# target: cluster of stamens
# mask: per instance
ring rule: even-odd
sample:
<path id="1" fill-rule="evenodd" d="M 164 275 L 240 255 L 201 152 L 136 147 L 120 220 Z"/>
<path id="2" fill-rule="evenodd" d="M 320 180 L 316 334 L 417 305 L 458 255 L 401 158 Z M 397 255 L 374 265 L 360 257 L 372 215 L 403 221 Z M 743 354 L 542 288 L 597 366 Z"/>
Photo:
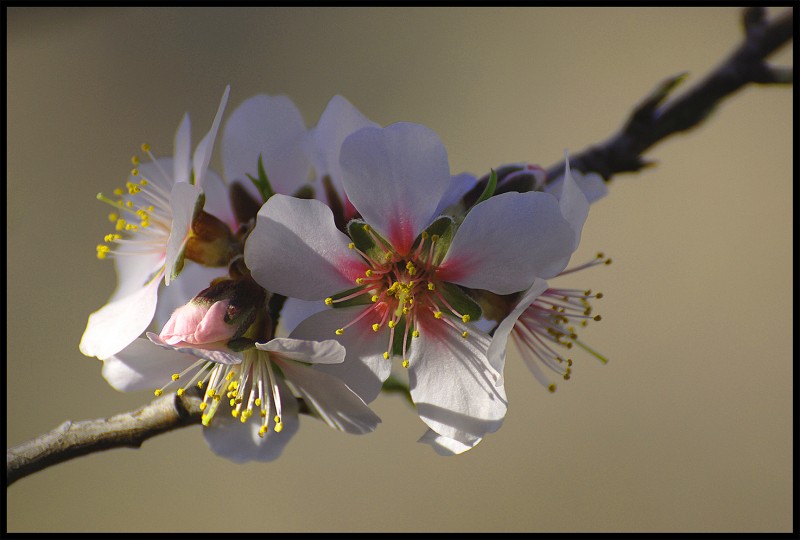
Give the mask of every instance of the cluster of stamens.
<path id="1" fill-rule="evenodd" d="M 409 364 L 408 354 L 411 339 L 420 337 L 419 318 L 430 316 L 458 330 L 465 339 L 469 333 L 460 329 L 450 316 L 457 317 L 465 323 L 470 322 L 470 316 L 459 312 L 449 303 L 437 288 L 435 273 L 436 267 L 433 263 L 434 248 L 439 240 L 438 236 L 422 232 L 416 247 L 404 257 L 400 256 L 390 244 L 374 232 L 368 224 L 362 227 L 369 234 L 375 245 L 382 249 L 382 255 L 371 256 L 356 247 L 355 243 L 350 243 L 348 247 L 356 251 L 370 266 L 361 277 L 355 279 L 356 289 L 345 296 L 325 298 L 325 303 L 330 306 L 368 295 L 372 305 L 343 327 L 334 332 L 341 336 L 347 328 L 367 317 L 377 321 L 370 326 L 376 333 L 387 327 L 389 331 L 387 347 L 383 355 L 386 360 L 391 359 L 397 338 L 402 340 L 402 366 L 407 368 Z"/>
<path id="2" fill-rule="evenodd" d="M 194 386 L 205 391 L 200 408 L 203 413 L 201 418 L 203 426 L 209 426 L 223 400 L 227 401 L 230 407 L 232 416 L 244 423 L 257 412 L 261 420 L 259 435 L 263 438 L 268 431 L 270 402 L 274 404 L 276 414 L 273 419 L 275 433 L 283 429 L 281 417 L 281 400 L 273 366 L 268 352 L 251 349 L 243 353 L 243 361 L 239 364 L 222 364 L 200 359 L 182 372 L 173 374 L 172 379 L 168 384 L 154 392 L 157 397 L 177 385 L 179 381 L 188 380 L 176 389 L 177 395 L 182 396 L 188 388 Z"/>
<path id="3" fill-rule="evenodd" d="M 532 360 L 538 359 L 542 365 L 560 375 L 563 380 L 570 380 L 573 362 L 571 358 L 562 356 L 558 349 L 570 350 L 577 345 L 605 363 L 607 359 L 578 339 L 575 326 L 586 327 L 590 320 L 601 321 L 601 315 L 593 315 L 590 300 L 603 298 L 602 292 L 594 293 L 590 290 L 549 288 L 532 303 L 519 317 L 511 334 L 520 352 L 527 357 L 528 363 L 535 377 L 551 392 L 555 392 L 557 386 L 549 380 Z M 611 264 L 611 260 L 599 252 L 593 261 L 564 271 L 561 275 L 603 264 Z"/>
<path id="4" fill-rule="evenodd" d="M 98 192 L 98 199 L 115 208 L 107 217 L 114 225 L 115 231 L 104 236 L 104 243 L 96 246 L 97 257 L 102 260 L 111 255 L 115 256 L 134 253 L 153 252 L 163 248 L 169 235 L 171 216 L 169 201 L 170 193 L 162 184 L 170 185 L 169 177 L 153 156 L 148 145 L 142 144 L 142 150 L 146 152 L 163 177 L 163 181 L 155 181 L 141 176 L 138 167 L 140 160 L 135 156 L 130 159 L 134 167 L 131 172 L 131 176 L 139 179 L 138 182 L 127 181 L 124 188 L 116 188 L 113 193 L 118 199 L 112 199 Z M 131 249 L 121 250 L 111 247 L 114 243 L 120 246 L 124 245 Z"/>

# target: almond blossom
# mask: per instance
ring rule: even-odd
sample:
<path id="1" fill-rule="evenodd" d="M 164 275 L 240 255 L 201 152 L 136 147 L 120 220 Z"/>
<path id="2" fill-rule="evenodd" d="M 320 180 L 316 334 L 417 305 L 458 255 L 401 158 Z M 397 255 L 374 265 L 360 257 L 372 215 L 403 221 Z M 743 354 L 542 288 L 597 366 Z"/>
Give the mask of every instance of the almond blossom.
<path id="1" fill-rule="evenodd" d="M 480 317 L 480 309 L 465 289 L 481 289 L 504 295 L 527 289 L 535 279 L 555 276 L 565 267 L 574 248 L 574 232 L 555 196 L 541 192 L 509 193 L 491 197 L 475 205 L 462 221 L 439 216 L 443 200 L 453 187 L 446 150 L 435 133 L 421 125 L 401 122 L 384 128 L 364 127 L 343 140 L 339 161 L 345 193 L 363 220 L 350 221 L 347 235 L 337 229 L 331 209 L 320 202 L 275 195 L 259 210 L 257 223 L 245 246 L 245 260 L 255 280 L 271 292 L 304 300 L 323 300 L 331 307 L 303 321 L 289 337 L 307 339 L 335 338 L 347 348 L 347 359 L 340 365 L 317 368 L 337 374 L 368 403 L 376 397 L 391 370 L 391 359 L 397 356 L 409 372 L 410 393 L 422 420 L 436 433 L 468 446 L 499 427 L 507 409 L 504 387 L 497 384 L 500 375 L 486 357 L 491 338 L 472 323 Z"/>
<path id="2" fill-rule="evenodd" d="M 219 196 L 224 187 L 220 178 L 208 168 L 216 135 L 229 93 L 229 86 L 224 93 L 210 131 L 200 142 L 192 156 L 189 116 L 185 115 L 176 133 L 174 158 L 156 158 L 146 144 L 141 147 L 151 161 L 142 164 L 137 156 L 132 159 L 134 168 L 124 190 L 115 190 L 116 200 L 98 194 L 99 199 L 110 204 L 115 209 L 109 216 L 116 231 L 105 236 L 104 243 L 96 246 L 99 259 L 113 258 L 119 283 L 105 306 L 91 315 L 80 343 L 81 353 L 104 359 L 122 350 L 145 331 L 156 313 L 160 284 L 170 285 L 182 270 L 186 256 L 209 266 L 225 266 L 232 255 L 230 231 L 215 213 L 224 219 L 230 212 L 226 197 Z M 208 271 L 192 271 L 201 283 L 208 275 Z"/>

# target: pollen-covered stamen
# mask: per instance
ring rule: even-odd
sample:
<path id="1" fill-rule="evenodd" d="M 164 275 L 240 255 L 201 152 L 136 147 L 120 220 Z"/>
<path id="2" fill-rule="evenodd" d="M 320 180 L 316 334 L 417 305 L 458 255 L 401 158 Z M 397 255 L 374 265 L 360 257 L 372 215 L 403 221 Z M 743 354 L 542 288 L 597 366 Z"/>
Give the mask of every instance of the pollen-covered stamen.
<path id="1" fill-rule="evenodd" d="M 603 265 L 609 265 L 612 263 L 612 259 L 605 256 L 604 252 L 598 252 L 593 260 L 587 262 L 575 267 L 567 269 L 561 272 L 558 276 L 569 274 L 577 271 L 586 269 L 594 266 Z"/>

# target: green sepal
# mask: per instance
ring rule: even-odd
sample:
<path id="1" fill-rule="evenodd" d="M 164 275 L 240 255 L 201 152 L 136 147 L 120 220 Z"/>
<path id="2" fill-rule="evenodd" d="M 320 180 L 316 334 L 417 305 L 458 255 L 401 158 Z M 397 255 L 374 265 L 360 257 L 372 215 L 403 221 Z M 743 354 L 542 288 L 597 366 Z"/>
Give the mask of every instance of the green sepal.
<path id="1" fill-rule="evenodd" d="M 371 304 L 371 294 L 365 290 L 363 294 L 350 299 L 339 302 L 335 302 L 340 298 L 345 297 L 353 293 L 363 290 L 363 286 L 358 286 L 336 294 L 329 297 L 334 301 L 330 306 L 334 308 L 341 308 L 354 306 Z"/>
<path id="2" fill-rule="evenodd" d="M 488 182 L 483 192 L 477 200 L 473 206 L 473 207 L 478 204 L 486 200 L 494 195 L 497 185 L 497 174 L 495 170 L 491 168 L 491 170 Z"/>
<path id="3" fill-rule="evenodd" d="M 365 230 L 365 226 L 369 226 L 363 220 L 357 219 L 353 219 L 347 225 L 347 231 L 349 235 L 356 247 L 374 261 L 381 263 L 385 262 L 388 251 L 385 246 L 390 244 L 372 228 L 370 233 Z M 376 237 L 384 242 L 376 242 Z"/>
<path id="4" fill-rule="evenodd" d="M 436 286 L 437 291 L 441 294 L 454 310 L 463 315 L 468 315 L 470 321 L 476 321 L 482 316 L 482 311 L 479 304 L 458 286 L 450 283 L 443 282 L 439 282 Z M 443 305 L 441 307 L 443 312 L 451 311 Z"/>
<path id="5" fill-rule="evenodd" d="M 402 358 L 403 346 L 403 337 L 405 333 L 406 323 L 406 317 L 401 317 L 398 321 L 394 329 L 394 338 L 392 344 L 392 351 L 389 352 L 394 356 L 398 356 Z M 410 330 L 407 337 L 409 341 L 406 347 L 407 352 L 410 348 L 411 333 Z M 407 357 L 402 359 L 407 360 Z"/>
<path id="6" fill-rule="evenodd" d="M 431 237 L 435 235 L 438 236 L 433 251 L 433 260 L 429 262 L 434 266 L 438 266 L 440 264 L 447 252 L 451 243 L 457 227 L 454 218 L 447 216 L 441 216 L 425 229 L 428 236 L 426 243 L 431 241 Z M 428 250 L 423 247 L 423 251 L 421 257 L 427 260 L 428 256 Z"/>
<path id="7" fill-rule="evenodd" d="M 309 185 L 304 185 L 297 190 L 292 196 L 299 199 L 314 199 L 315 193 L 313 187 Z"/>
<path id="8" fill-rule="evenodd" d="M 263 166 L 263 162 L 262 155 L 259 155 L 258 164 L 258 180 L 246 172 L 246 175 L 254 184 L 263 198 L 265 202 L 275 193 L 271 186 Z"/>

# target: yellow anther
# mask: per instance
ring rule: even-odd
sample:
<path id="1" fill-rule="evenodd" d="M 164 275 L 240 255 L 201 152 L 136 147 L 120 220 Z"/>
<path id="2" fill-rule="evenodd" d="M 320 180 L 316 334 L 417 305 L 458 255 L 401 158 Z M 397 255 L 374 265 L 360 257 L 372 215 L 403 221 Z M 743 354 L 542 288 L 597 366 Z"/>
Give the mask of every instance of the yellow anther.
<path id="1" fill-rule="evenodd" d="M 461 318 L 464 323 L 466 323 L 470 322 L 471 318 L 470 315 L 466 314 L 461 317 Z"/>
<path id="2" fill-rule="evenodd" d="M 259 436 L 263 438 L 265 435 L 268 429 L 266 425 L 265 425 L 261 427 L 258 432 Z"/>
<path id="3" fill-rule="evenodd" d="M 139 183 L 140 186 L 145 186 L 149 184 L 149 183 L 146 178 L 142 178 Z"/>
<path id="4" fill-rule="evenodd" d="M 211 389 L 209 389 L 207 393 L 208 397 L 212 398 L 216 397 L 217 393 L 216 392 L 212 387 Z"/>
<path id="5" fill-rule="evenodd" d="M 240 417 L 240 421 L 241 423 L 245 423 L 248 417 L 243 413 Z"/>
<path id="6" fill-rule="evenodd" d="M 235 418 L 237 418 L 239 415 L 239 410 L 235 409 L 234 408 L 231 412 L 232 416 Z"/>
<path id="7" fill-rule="evenodd" d="M 267 414 L 267 412 L 263 410 L 261 411 L 260 412 L 260 417 L 262 418 L 266 418 Z"/>
<path id="8" fill-rule="evenodd" d="M 602 252 L 598 252 L 596 256 L 597 259 L 601 259 L 604 258 L 604 253 Z"/>
<path id="9" fill-rule="evenodd" d="M 326 298 L 325 299 L 325 304 L 331 306 L 333 302 L 333 299 L 330 297 Z"/>
<path id="10" fill-rule="evenodd" d="M 598 315 L 593 318 L 596 321 L 600 321 L 602 319 L 600 315 Z"/>
<path id="11" fill-rule="evenodd" d="M 115 189 L 114 189 L 113 193 L 118 196 L 122 196 L 124 192 L 121 188 L 117 188 Z"/>
<path id="12" fill-rule="evenodd" d="M 371 269 L 367 269 L 365 272 L 365 274 L 367 277 L 371 277 L 373 275 L 373 271 Z"/>
<path id="13" fill-rule="evenodd" d="M 366 232 L 370 232 L 371 231 L 371 227 L 367 224 L 364 224 L 363 226 L 363 230 Z"/>
<path id="14" fill-rule="evenodd" d="M 355 279 L 355 283 L 359 285 L 363 284 L 365 278 L 359 277 Z"/>
<path id="15" fill-rule="evenodd" d="M 185 389 L 183 388 L 178 388 L 176 393 L 177 393 L 178 396 L 183 396 L 185 392 Z"/>
<path id="16" fill-rule="evenodd" d="M 154 395 L 157 396 L 161 396 L 163 393 L 164 392 L 160 389 L 156 389 L 154 392 Z"/>
<path id="17" fill-rule="evenodd" d="M 372 325 L 372 329 L 374 332 L 378 332 L 380 325 L 377 323 L 376 323 Z"/>
<path id="18" fill-rule="evenodd" d="M 230 399 L 229 403 L 231 407 L 234 407 L 236 403 L 236 400 L 234 399 Z"/>
<path id="19" fill-rule="evenodd" d="M 584 296 L 588 296 L 591 295 L 591 289 L 584 291 Z"/>
<path id="20" fill-rule="evenodd" d="M 573 361 L 571 359 L 567 359 L 567 364 L 568 366 L 572 366 L 573 365 Z"/>
<path id="21" fill-rule="evenodd" d="M 401 364 L 403 368 L 408 368 L 409 365 L 409 361 L 406 359 L 404 359 Z"/>
<path id="22" fill-rule="evenodd" d="M 143 152 L 149 152 L 150 148 L 150 145 L 146 143 L 142 143 L 141 148 Z"/>
<path id="23" fill-rule="evenodd" d="M 273 419 L 276 424 L 281 423 L 281 417 L 278 415 L 276 415 Z"/>
<path id="24" fill-rule="evenodd" d="M 403 307 L 402 309 L 402 313 L 404 314 L 408 314 L 409 310 L 409 308 L 407 307 Z"/>
<path id="25" fill-rule="evenodd" d="M 121 235 L 112 233 L 111 234 L 107 234 L 104 238 L 105 243 L 106 242 L 111 242 L 116 240 L 121 239 Z"/>
<path id="26" fill-rule="evenodd" d="M 283 426 L 282 422 L 277 422 L 274 428 L 274 431 L 277 433 L 283 430 Z"/>
<path id="27" fill-rule="evenodd" d="M 389 352 L 388 351 L 383 353 L 383 358 L 388 360 L 390 356 Z"/>
<path id="28" fill-rule="evenodd" d="M 603 263 L 606 265 L 610 265 L 612 263 L 612 259 L 608 258 L 610 259 L 608 259 Z"/>
<path id="29" fill-rule="evenodd" d="M 426 231 L 422 231 L 421 236 L 422 239 L 427 239 L 429 235 L 428 234 Z"/>
<path id="30" fill-rule="evenodd" d="M 176 373 L 174 375 L 173 373 L 171 377 L 173 381 L 175 381 L 179 380 L 180 376 L 180 374 Z"/>
<path id="31" fill-rule="evenodd" d="M 113 223 L 114 222 L 119 218 L 118 214 L 114 213 L 110 213 L 108 216 L 109 221 Z"/>
<path id="32" fill-rule="evenodd" d="M 387 322 L 387 324 L 389 328 L 394 328 L 396 325 L 395 321 L 391 320 Z"/>
<path id="33" fill-rule="evenodd" d="M 603 298 L 603 293 L 599 292 L 596 294 L 596 298 L 599 299 Z"/>
<path id="34" fill-rule="evenodd" d="M 140 162 L 140 158 L 139 160 L 138 156 L 132 156 L 131 159 L 131 163 L 134 165 L 138 165 Z"/>
<path id="35" fill-rule="evenodd" d="M 235 372 L 231 371 L 227 373 L 225 378 L 229 381 L 235 376 Z"/>
<path id="36" fill-rule="evenodd" d="M 199 408 L 201 411 L 206 409 L 207 408 L 207 404 L 206 402 L 202 402 L 199 406 Z"/>
<path id="37" fill-rule="evenodd" d="M 138 230 L 139 227 L 137 225 L 133 224 L 126 224 L 125 226 L 125 230 L 129 231 L 132 230 Z"/>
<path id="38" fill-rule="evenodd" d="M 132 208 L 133 206 L 133 202 L 131 201 L 127 201 L 126 200 L 125 205 L 128 208 Z"/>
<path id="39" fill-rule="evenodd" d="M 261 399 L 262 398 L 256 398 L 254 402 L 255 405 L 260 407 L 262 402 Z"/>
<path id="40" fill-rule="evenodd" d="M 152 205 L 151 205 L 147 207 L 147 211 L 149 212 L 153 212 L 155 209 L 156 208 Z"/>
<path id="41" fill-rule="evenodd" d="M 570 379 L 570 375 L 571 374 L 568 373 L 564 374 L 563 378 L 564 380 L 568 380 Z"/>
<path id="42" fill-rule="evenodd" d="M 392 258 L 392 253 L 390 252 L 385 252 L 384 254 L 384 258 L 386 261 L 390 261 Z"/>
<path id="43" fill-rule="evenodd" d="M 434 312 L 434 317 L 437 319 L 441 319 L 442 315 L 442 313 L 441 311 L 438 311 Z"/>
<path id="44" fill-rule="evenodd" d="M 107 245 L 101 244 L 96 246 L 98 259 L 105 259 L 110 249 Z"/>
<path id="45" fill-rule="evenodd" d="M 371 301 L 374 303 L 377 302 L 378 298 L 378 295 L 374 295 L 371 297 Z"/>
<path id="46" fill-rule="evenodd" d="M 130 171 L 131 176 L 135 177 L 139 176 L 139 170 L 135 168 Z M 129 188 L 130 190 L 130 187 Z"/>
<path id="47" fill-rule="evenodd" d="M 432 291 L 436 288 L 435 287 L 434 283 L 430 282 L 428 282 L 427 287 L 428 290 Z"/>
<path id="48" fill-rule="evenodd" d="M 336 335 L 342 335 L 344 333 L 344 329 L 342 328 L 338 328 L 340 329 L 336 329 L 335 332 Z"/>
<path id="49" fill-rule="evenodd" d="M 439 240 L 440 236 L 435 234 L 431 236 L 431 242 L 437 242 Z"/>
<path id="50" fill-rule="evenodd" d="M 202 380 L 197 383 L 197 386 L 199 389 L 203 389 L 204 385 L 204 380 L 203 382 Z"/>
<path id="51" fill-rule="evenodd" d="M 201 422 L 203 426 L 208 427 L 210 423 L 211 417 L 207 415 L 203 415 L 201 418 Z"/>
<path id="52" fill-rule="evenodd" d="M 463 338 L 468 338 L 468 333 L 469 332 L 465 331 L 461 333 L 462 337 Z"/>
<path id="53" fill-rule="evenodd" d="M 419 331 L 415 330 L 413 330 L 411 334 L 413 338 L 416 338 L 420 336 Z"/>
<path id="54" fill-rule="evenodd" d="M 554 393 L 556 390 L 556 385 L 554 384 L 550 384 L 548 387 L 548 389 L 550 393 Z"/>
<path id="55" fill-rule="evenodd" d="M 348 248 L 351 249 L 355 249 L 355 244 L 351 242 L 351 243 L 348 244 Z"/>

